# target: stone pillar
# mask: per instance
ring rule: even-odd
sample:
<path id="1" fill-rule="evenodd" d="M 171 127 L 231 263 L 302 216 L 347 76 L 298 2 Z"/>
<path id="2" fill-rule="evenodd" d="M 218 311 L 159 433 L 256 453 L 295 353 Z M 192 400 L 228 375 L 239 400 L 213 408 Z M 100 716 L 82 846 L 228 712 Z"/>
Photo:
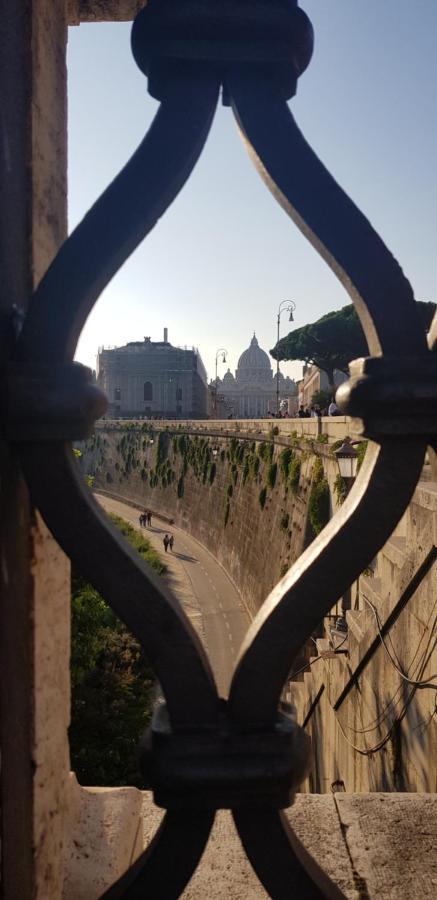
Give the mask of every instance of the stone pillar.
<path id="1" fill-rule="evenodd" d="M 32 897 L 47 900 L 60 896 L 63 878 L 62 857 L 63 824 L 69 763 L 67 737 L 69 710 L 69 570 L 65 559 L 30 503 L 15 455 L 6 444 L 0 447 L 2 524 L 1 545 L 1 600 L 0 617 L 2 672 L 2 896 L 7 900 Z M 4 361 L 11 355 L 15 331 L 33 290 L 66 234 L 66 20 L 63 0 L 3 0 L 0 9 L 0 93 L 2 97 L 2 141 L 0 149 L 0 268 L 2 272 L 0 350 Z"/>

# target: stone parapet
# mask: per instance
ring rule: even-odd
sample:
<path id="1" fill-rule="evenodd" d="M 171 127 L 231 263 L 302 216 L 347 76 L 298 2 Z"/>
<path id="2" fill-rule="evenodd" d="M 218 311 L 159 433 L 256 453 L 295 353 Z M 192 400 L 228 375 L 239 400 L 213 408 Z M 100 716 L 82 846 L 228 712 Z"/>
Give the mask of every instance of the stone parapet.
<path id="1" fill-rule="evenodd" d="M 368 795 L 343 793 L 334 790 L 333 794 L 299 794 L 286 814 L 300 842 L 340 889 L 347 900 L 412 900 L 416 897 L 434 899 L 437 882 L 437 863 L 434 851 L 434 840 L 437 829 L 437 796 L 427 794 L 398 794 L 376 793 Z M 131 788 L 81 788 L 72 775 L 69 823 L 66 830 L 64 854 L 65 876 L 62 900 L 96 900 L 134 861 L 153 836 L 164 812 L 155 807 L 150 794 Z M 220 900 L 225 896 L 255 900 L 268 897 L 244 854 L 229 812 L 219 810 L 209 842 L 199 866 L 182 896 L 186 900 Z"/>

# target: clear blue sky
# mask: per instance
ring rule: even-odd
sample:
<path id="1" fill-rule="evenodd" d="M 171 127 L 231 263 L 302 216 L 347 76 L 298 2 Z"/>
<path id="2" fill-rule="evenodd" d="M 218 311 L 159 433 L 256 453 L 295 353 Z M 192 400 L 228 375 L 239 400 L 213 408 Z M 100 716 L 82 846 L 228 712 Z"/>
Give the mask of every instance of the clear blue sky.
<path id="1" fill-rule="evenodd" d="M 255 330 L 262 348 L 269 350 L 275 343 L 277 306 L 282 299 L 293 299 L 297 304 L 296 328 L 350 301 L 342 287 L 266 190 L 245 154 L 230 110 L 219 107 L 214 126 L 198 167 L 171 209 L 108 286 L 88 320 L 79 344 L 77 358 L 94 368 L 98 344 L 117 345 L 149 335 L 157 341 L 167 325 L 172 343 L 198 346 L 211 377 L 214 373 L 215 350 L 227 347 L 232 371 Z M 370 219 L 399 260 L 419 299 L 437 301 L 437 129 L 436 106 L 437 62 L 437 0 L 305 0 L 301 4 L 314 23 L 316 43 L 312 64 L 300 80 L 297 97 L 290 103 L 298 123 L 324 163 Z M 69 29 L 69 222 L 72 229 L 139 144 L 157 108 L 130 53 L 130 24 L 98 24 Z M 282 364 L 283 371 L 295 376 L 300 370 L 298 364 Z M 281 336 L 289 329 L 284 316 Z"/>

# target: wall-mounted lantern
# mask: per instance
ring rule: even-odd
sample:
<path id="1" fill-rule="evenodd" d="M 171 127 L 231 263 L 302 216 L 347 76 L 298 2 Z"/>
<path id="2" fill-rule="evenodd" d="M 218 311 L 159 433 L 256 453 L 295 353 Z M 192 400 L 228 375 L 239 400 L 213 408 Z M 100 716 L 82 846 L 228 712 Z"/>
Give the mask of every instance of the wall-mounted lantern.
<path id="1" fill-rule="evenodd" d="M 348 490 L 349 491 L 357 475 L 358 461 L 358 455 L 352 444 L 350 436 L 345 436 L 343 443 L 338 449 L 334 451 L 336 457 L 340 475 L 346 483 Z"/>

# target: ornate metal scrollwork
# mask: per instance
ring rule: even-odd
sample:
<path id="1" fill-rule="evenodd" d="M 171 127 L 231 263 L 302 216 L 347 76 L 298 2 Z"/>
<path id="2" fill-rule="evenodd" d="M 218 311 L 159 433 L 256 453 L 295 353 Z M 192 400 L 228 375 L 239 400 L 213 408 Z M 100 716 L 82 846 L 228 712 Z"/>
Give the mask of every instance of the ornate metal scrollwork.
<path id="1" fill-rule="evenodd" d="M 394 397 L 402 371 L 419 405 L 436 369 L 436 355 L 429 352 L 408 282 L 378 235 L 317 159 L 296 126 L 286 102 L 312 55 L 312 27 L 295 0 L 151 0 L 132 26 L 134 58 L 149 77 L 149 90 L 162 101 L 157 116 L 140 147 L 60 250 L 36 291 L 20 337 L 9 381 L 10 410 L 23 385 L 35 426 L 26 432 L 18 414 L 10 424 L 10 438 L 16 442 L 32 497 L 60 545 L 139 639 L 162 685 L 167 705 L 156 715 L 142 761 L 150 784 L 167 813 L 150 847 L 105 897 L 178 897 L 198 864 L 218 808 L 231 808 L 248 857 L 272 898 L 342 896 L 298 842 L 281 810 L 289 805 L 305 769 L 306 735 L 279 707 L 282 687 L 298 650 L 339 597 L 384 544 L 408 504 L 420 474 L 432 427 L 431 419 L 406 420 Z M 360 365 L 364 380 L 354 379 L 342 394 L 343 407 L 364 420 L 373 443 L 354 487 L 342 509 L 270 594 L 249 630 L 240 654 L 227 702 L 219 699 L 207 657 L 178 603 L 116 533 L 81 481 L 68 440 L 83 436 L 90 408 L 98 415 L 102 398 L 90 397 L 71 359 L 86 317 L 108 281 L 163 214 L 187 180 L 203 148 L 214 116 L 220 86 L 238 121 L 251 157 L 274 196 L 335 272 L 356 305 L 373 358 Z M 59 388 L 56 403 L 47 415 L 46 365 Z M 383 403 L 390 403 L 391 428 L 379 410 Z M 59 390 L 67 371 L 69 390 Z M 383 388 L 390 382 L 393 388 L 389 397 Z"/>

